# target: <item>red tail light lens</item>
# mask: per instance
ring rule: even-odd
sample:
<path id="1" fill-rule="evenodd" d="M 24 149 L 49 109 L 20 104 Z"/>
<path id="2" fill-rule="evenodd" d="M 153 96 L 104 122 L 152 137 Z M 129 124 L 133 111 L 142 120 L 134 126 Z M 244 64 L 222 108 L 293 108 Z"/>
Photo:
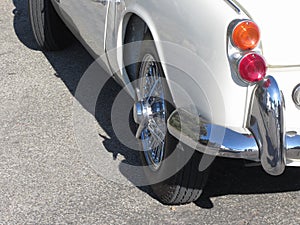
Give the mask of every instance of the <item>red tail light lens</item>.
<path id="1" fill-rule="evenodd" d="M 267 68 L 266 63 L 262 56 L 258 54 L 254 53 L 250 53 L 241 58 L 238 68 L 240 75 L 242 79 L 248 82 L 257 82 L 261 80 L 266 76 L 266 72 Z"/>
<path id="2" fill-rule="evenodd" d="M 254 49 L 257 45 L 260 39 L 260 32 L 258 26 L 252 21 L 244 21 L 240 23 L 234 28 L 232 35 L 232 40 L 235 46 L 242 50 L 250 50 Z"/>

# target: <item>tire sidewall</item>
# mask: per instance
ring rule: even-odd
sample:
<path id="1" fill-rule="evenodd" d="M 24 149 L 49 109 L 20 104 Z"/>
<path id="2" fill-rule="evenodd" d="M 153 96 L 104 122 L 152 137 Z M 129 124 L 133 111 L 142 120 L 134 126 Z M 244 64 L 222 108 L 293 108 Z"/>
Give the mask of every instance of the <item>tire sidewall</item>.
<path id="1" fill-rule="evenodd" d="M 145 175 L 151 186 L 153 190 L 159 189 L 160 193 L 164 190 L 160 187 L 166 183 L 170 184 L 175 183 L 176 178 L 178 171 L 186 165 L 193 154 L 194 150 L 187 148 L 181 144 L 178 140 L 171 135 L 167 130 L 165 138 L 164 153 L 162 161 L 160 166 L 157 170 L 153 170 L 148 164 L 143 151 L 142 141 L 140 139 L 139 142 L 141 151 L 140 152 L 141 159 L 143 166 Z M 175 105 L 173 100 L 163 71 L 162 64 L 158 56 L 155 45 L 154 41 L 150 40 L 145 40 L 142 45 L 138 68 L 140 68 L 142 64 L 141 60 L 142 61 L 145 55 L 149 54 L 153 56 L 157 64 L 162 81 L 163 85 L 166 107 L 166 120 L 171 114 L 175 110 Z M 139 69 L 137 77 L 141 79 Z"/>

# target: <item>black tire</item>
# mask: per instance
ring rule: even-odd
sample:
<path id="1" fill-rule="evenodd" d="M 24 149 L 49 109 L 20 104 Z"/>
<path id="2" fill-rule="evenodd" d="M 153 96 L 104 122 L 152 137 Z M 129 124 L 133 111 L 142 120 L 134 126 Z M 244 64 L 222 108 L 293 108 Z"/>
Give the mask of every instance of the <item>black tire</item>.
<path id="1" fill-rule="evenodd" d="M 158 169 L 153 169 L 154 167 L 150 165 L 148 157 L 145 151 L 141 151 L 141 160 L 144 167 L 144 172 L 147 179 L 153 192 L 156 196 L 158 200 L 165 204 L 183 204 L 195 201 L 199 198 L 206 182 L 208 173 L 208 168 L 204 171 L 200 172 L 198 168 L 203 155 L 199 152 L 196 151 L 181 143 L 176 139 L 166 130 L 164 141 L 163 152 L 164 150 L 162 161 Z M 135 77 L 140 79 L 143 75 L 141 70 L 143 67 L 143 60 L 145 55 L 151 55 L 156 60 L 160 76 L 164 78 L 163 70 L 161 64 L 159 63 L 159 59 L 154 42 L 148 40 L 152 40 L 152 35 L 148 32 L 145 37 L 145 43 L 143 43 L 140 52 L 139 57 L 136 61 L 136 66 L 139 67 L 139 71 Z M 167 99 L 164 115 L 166 115 L 165 119 L 167 119 L 174 109 L 170 92 L 167 83 L 163 81 L 163 88 L 165 99 Z M 145 149 L 141 143 L 142 150 Z"/>
<path id="2" fill-rule="evenodd" d="M 50 0 L 28 0 L 29 14 L 30 21 L 33 33 L 36 41 L 39 46 L 42 50 L 48 51 L 52 51 L 59 50 L 63 49 L 72 43 L 73 36 L 61 19 L 55 10 Z"/>

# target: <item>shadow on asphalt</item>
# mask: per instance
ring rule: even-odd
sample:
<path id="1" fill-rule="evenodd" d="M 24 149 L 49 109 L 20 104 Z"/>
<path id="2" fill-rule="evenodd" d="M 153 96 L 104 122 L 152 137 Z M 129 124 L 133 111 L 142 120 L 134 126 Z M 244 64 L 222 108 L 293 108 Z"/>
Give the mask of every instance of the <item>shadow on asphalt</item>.
<path id="1" fill-rule="evenodd" d="M 268 175 L 262 170 L 260 166 L 250 167 L 245 167 L 246 162 L 241 160 L 221 159 L 217 158 L 211 169 L 210 176 L 205 189 L 201 197 L 195 204 L 202 208 L 212 208 L 214 204 L 209 200 L 213 197 L 235 194 L 247 195 L 251 194 L 274 193 L 296 191 L 300 191 L 300 181 L 299 176 L 300 172 L 300 168 L 287 168 L 284 174 L 278 177 L 273 177 Z M 67 49 L 59 52 L 44 52 L 44 54 L 55 70 L 55 76 L 59 77 L 65 84 L 71 93 L 74 95 L 77 86 L 82 76 L 94 60 L 76 40 L 73 45 Z M 102 128 L 103 128 L 110 138 L 106 138 L 103 143 L 107 150 L 112 153 L 112 157 L 115 157 L 119 154 L 124 155 L 126 163 L 134 165 L 139 165 L 138 152 L 128 148 L 120 143 L 113 131 L 111 121 L 111 109 L 115 98 L 122 88 L 111 78 L 105 85 L 100 94 L 98 100 L 96 107 L 96 118 Z M 13 12 L 15 15 L 13 24 L 15 32 L 19 39 L 24 45 L 33 50 L 38 50 L 38 47 L 34 40 L 29 23 L 27 12 L 27 1 L 21 0 L 12 0 L 16 8 Z M 142 187 L 141 190 L 153 196 L 148 187 Z M 99 68 L 99 73 L 104 74 L 105 72 Z M 125 171 L 121 171 L 124 176 L 127 176 Z"/>
<path id="2" fill-rule="evenodd" d="M 300 168 L 287 167 L 285 172 L 283 175 L 276 177 L 269 175 L 263 171 L 262 166 L 251 166 L 252 162 L 242 160 L 217 158 L 213 164 L 207 184 L 203 193 L 199 200 L 195 203 L 202 208 L 209 208 L 213 207 L 212 203 L 209 198 L 213 197 L 236 194 L 240 195 L 259 194 L 286 192 L 295 191 L 300 191 L 300 181 L 299 177 L 300 173 Z"/>

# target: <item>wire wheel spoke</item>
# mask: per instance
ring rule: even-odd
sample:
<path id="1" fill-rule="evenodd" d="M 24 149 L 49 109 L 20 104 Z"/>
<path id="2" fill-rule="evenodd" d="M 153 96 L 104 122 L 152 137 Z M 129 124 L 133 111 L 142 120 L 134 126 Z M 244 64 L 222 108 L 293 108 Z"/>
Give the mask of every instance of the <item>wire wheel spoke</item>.
<path id="1" fill-rule="evenodd" d="M 141 138 L 145 158 L 148 164 L 153 170 L 157 170 L 160 166 L 164 156 L 165 141 L 166 129 L 167 129 L 166 122 L 166 108 L 164 98 L 164 91 L 158 65 L 153 56 L 149 54 L 146 54 L 142 62 L 140 72 L 139 89 L 137 92 L 139 95 L 139 100 L 143 108 L 142 121 L 139 126 L 136 136 Z"/>
<path id="2" fill-rule="evenodd" d="M 161 129 L 154 119 L 152 119 L 154 118 L 150 119 L 148 125 L 148 129 L 153 137 L 156 141 L 157 143 L 161 143 L 164 142 L 165 135 L 164 128 Z"/>

